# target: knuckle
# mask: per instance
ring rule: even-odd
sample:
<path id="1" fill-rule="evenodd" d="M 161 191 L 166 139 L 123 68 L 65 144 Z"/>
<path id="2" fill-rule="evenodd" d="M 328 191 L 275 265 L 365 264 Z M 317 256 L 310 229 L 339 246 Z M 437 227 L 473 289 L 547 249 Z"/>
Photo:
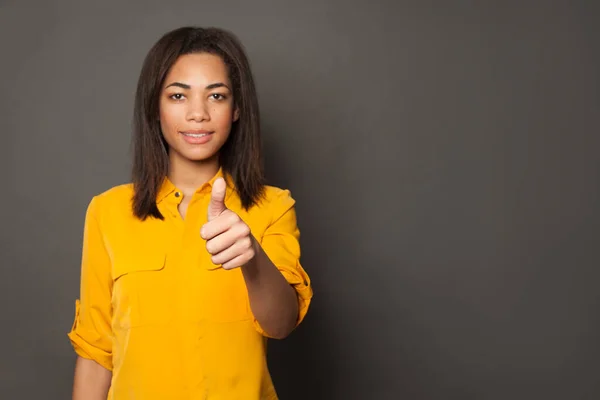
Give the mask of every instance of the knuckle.
<path id="1" fill-rule="evenodd" d="M 247 238 L 243 237 L 237 240 L 236 245 L 235 247 L 239 250 L 240 254 L 241 254 L 249 249 L 248 248 Z"/>
<path id="2" fill-rule="evenodd" d="M 236 213 L 230 212 L 227 218 L 228 218 L 228 222 L 233 225 L 234 224 L 236 224 L 239 220 L 239 218 Z"/>
<path id="3" fill-rule="evenodd" d="M 248 225 L 242 222 L 240 223 L 240 227 L 241 233 L 245 236 L 246 236 L 250 234 L 250 229 Z"/>
<path id="4" fill-rule="evenodd" d="M 208 242 L 206 245 L 206 247 L 207 251 L 211 254 L 214 254 L 214 244 L 212 242 Z"/>

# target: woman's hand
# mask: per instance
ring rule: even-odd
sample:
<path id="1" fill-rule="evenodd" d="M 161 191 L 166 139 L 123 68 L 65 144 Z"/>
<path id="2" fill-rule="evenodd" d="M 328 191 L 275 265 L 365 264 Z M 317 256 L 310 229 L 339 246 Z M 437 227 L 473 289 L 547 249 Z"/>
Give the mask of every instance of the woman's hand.
<path id="1" fill-rule="evenodd" d="M 212 255 L 211 260 L 216 265 L 221 264 L 223 268 L 228 270 L 241 267 L 253 260 L 258 251 L 257 246 L 259 246 L 257 242 L 252 235 L 249 226 L 234 212 L 230 210 L 225 206 L 224 202 L 226 191 L 226 184 L 223 178 L 217 178 L 213 184 L 210 203 L 208 209 L 208 221 L 201 229 L 200 235 L 206 242 L 206 249 Z"/>

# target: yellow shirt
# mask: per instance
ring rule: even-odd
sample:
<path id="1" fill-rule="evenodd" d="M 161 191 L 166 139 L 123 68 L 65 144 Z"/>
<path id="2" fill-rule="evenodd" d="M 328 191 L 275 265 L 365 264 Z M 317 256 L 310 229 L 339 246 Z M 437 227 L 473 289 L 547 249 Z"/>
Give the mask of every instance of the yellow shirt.
<path id="1" fill-rule="evenodd" d="M 153 218 L 142 221 L 134 217 L 131 208 L 132 184 L 117 186 L 93 198 L 87 210 L 83 245 L 80 298 L 76 302 L 75 321 L 68 335 L 76 353 L 82 357 L 94 360 L 113 372 L 108 399 L 126 400 L 133 399 L 151 400 L 224 399 L 230 400 L 278 399 L 266 363 L 266 335 L 252 313 L 241 269 L 226 270 L 212 263 L 199 232 L 206 219 L 213 181 L 223 173 L 220 172 L 195 193 L 188 207 L 185 220 L 179 215 L 178 206 L 183 196 L 167 178 L 157 197 L 158 208 L 164 217 L 164 221 Z M 295 203 L 289 191 L 267 185 L 265 199 L 248 211 L 244 211 L 229 179 L 225 205 L 244 220 L 271 260 L 297 292 L 299 311 L 298 324 L 304 318 L 312 297 L 310 280 L 300 263 L 299 231 L 296 224 Z"/>

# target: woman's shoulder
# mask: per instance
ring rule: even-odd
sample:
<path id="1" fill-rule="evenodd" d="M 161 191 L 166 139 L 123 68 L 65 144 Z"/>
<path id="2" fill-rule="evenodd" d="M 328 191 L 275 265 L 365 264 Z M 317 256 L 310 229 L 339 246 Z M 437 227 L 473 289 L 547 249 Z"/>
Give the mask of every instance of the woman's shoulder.
<path id="1" fill-rule="evenodd" d="M 133 184 L 129 183 L 116 185 L 105 190 L 97 193 L 93 196 L 90 202 L 90 206 L 97 212 L 105 212 L 109 210 L 118 210 L 129 211 L 131 208 L 131 201 L 134 193 L 133 188 Z"/>
<path id="2" fill-rule="evenodd" d="M 102 203 L 111 203 L 115 205 L 124 202 L 129 203 L 133 194 L 133 183 L 126 183 L 124 184 L 116 185 L 98 193 L 94 196 Z"/>
<path id="3" fill-rule="evenodd" d="M 274 186 L 268 185 L 264 185 L 263 200 L 260 205 L 263 207 L 278 207 L 285 206 L 289 207 L 295 205 L 295 200 L 292 196 L 290 189 Z"/>
<path id="4" fill-rule="evenodd" d="M 273 220 L 284 214 L 295 206 L 296 201 L 292 195 L 290 189 L 269 185 L 265 185 L 261 197 L 248 213 L 262 220 Z"/>

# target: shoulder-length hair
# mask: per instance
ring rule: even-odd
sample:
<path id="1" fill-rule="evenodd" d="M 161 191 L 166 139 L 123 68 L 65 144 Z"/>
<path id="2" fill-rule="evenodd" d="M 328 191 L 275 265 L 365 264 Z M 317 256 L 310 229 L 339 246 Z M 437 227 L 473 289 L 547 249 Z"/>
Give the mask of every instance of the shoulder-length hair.
<path id="1" fill-rule="evenodd" d="M 249 208 L 258 202 L 264 191 L 263 162 L 261 152 L 260 124 L 259 107 L 254 81 L 249 62 L 242 45 L 235 35 L 225 30 L 217 28 L 183 27 L 169 32 L 160 38 L 149 51 L 143 63 L 136 90 L 133 123 L 133 160 L 132 177 L 134 192 L 132 203 L 134 215 L 142 220 L 150 216 L 160 219 L 164 218 L 158 209 L 156 202 L 157 195 L 168 173 L 168 146 L 161 133 L 159 114 L 159 99 L 166 76 L 172 66 L 180 56 L 193 53 L 208 53 L 220 56 L 227 67 L 232 86 L 234 104 L 239 110 L 239 119 L 232 124 L 230 135 L 219 152 L 219 163 L 224 173 L 230 177 L 245 209 Z"/>

